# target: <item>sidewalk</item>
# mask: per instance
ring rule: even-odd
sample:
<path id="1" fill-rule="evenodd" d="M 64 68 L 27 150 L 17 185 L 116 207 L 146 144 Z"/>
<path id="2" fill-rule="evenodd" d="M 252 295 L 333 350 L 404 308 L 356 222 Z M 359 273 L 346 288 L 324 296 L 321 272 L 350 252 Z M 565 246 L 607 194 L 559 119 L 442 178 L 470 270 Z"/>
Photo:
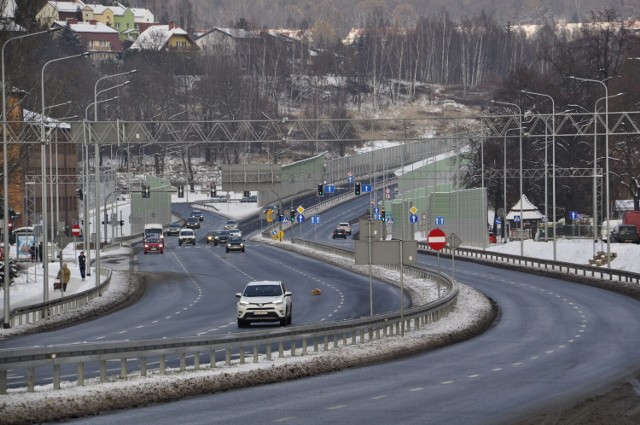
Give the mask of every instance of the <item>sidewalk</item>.
<path id="1" fill-rule="evenodd" d="M 20 274 L 15 280 L 14 285 L 10 287 L 10 309 L 40 303 L 44 301 L 44 290 L 43 283 L 44 269 L 42 263 L 30 263 L 29 267 L 25 270 L 21 270 Z M 66 262 L 71 272 L 71 278 L 67 286 L 67 291 L 63 293 L 59 290 L 54 290 L 53 285 L 60 267 L 60 261 L 52 262 L 48 263 L 48 284 L 47 291 L 49 300 L 78 293 L 89 289 L 95 286 L 95 269 L 91 267 L 91 276 L 86 276 L 85 281 L 82 280 L 79 269 L 77 265 L 77 257 L 81 250 L 74 250 L 73 244 L 70 244 L 62 250 L 62 257 L 64 262 Z M 0 315 L 4 316 L 4 288 L 0 292 Z M 91 259 L 93 264 L 95 258 L 95 251 L 91 251 Z M 104 280 L 104 276 L 101 276 L 101 280 Z"/>

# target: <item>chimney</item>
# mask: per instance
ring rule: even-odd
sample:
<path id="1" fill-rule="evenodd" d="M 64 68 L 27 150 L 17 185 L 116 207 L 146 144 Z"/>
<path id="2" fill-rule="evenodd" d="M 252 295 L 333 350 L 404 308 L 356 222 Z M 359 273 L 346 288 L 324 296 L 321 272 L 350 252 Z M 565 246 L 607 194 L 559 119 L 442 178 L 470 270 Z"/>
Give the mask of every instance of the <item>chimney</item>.
<path id="1" fill-rule="evenodd" d="M 171 30 L 175 29 L 176 27 L 176 25 L 174 21 L 170 21 L 168 25 L 168 29 Z"/>
<path id="2" fill-rule="evenodd" d="M 78 22 L 78 20 L 74 18 L 69 18 L 66 20 L 69 25 L 77 24 Z"/>
<path id="3" fill-rule="evenodd" d="M 89 24 L 92 25 L 97 25 L 97 20 L 89 20 Z"/>

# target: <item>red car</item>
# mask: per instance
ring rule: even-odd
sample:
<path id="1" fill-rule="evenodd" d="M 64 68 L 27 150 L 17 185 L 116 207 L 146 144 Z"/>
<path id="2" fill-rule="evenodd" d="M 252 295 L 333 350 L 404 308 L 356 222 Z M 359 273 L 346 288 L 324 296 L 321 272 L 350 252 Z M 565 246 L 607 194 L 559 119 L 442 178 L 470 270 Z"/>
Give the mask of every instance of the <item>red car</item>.
<path id="1" fill-rule="evenodd" d="M 162 239 L 153 237 L 149 238 L 147 238 L 144 244 L 144 254 L 147 254 L 149 252 L 158 252 L 163 255 L 163 243 Z"/>

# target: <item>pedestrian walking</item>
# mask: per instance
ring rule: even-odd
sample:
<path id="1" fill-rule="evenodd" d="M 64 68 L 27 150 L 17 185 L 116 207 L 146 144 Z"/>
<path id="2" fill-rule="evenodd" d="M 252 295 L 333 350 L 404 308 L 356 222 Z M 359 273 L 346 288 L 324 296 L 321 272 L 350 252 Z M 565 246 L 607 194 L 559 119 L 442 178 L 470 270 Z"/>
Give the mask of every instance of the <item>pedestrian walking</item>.
<path id="1" fill-rule="evenodd" d="M 82 280 L 85 280 L 86 262 L 86 257 L 84 253 L 84 251 L 81 251 L 79 256 L 78 257 L 78 264 Z"/>
<path id="2" fill-rule="evenodd" d="M 68 268 L 67 263 L 63 263 L 61 268 L 58 272 L 56 279 L 60 281 L 62 288 L 62 292 L 66 292 L 68 282 L 70 281 L 71 273 L 70 269 Z"/>
<path id="3" fill-rule="evenodd" d="M 43 261 L 43 245 L 42 241 L 38 244 L 37 251 L 38 261 L 41 262 Z"/>
<path id="4" fill-rule="evenodd" d="M 35 261 L 36 253 L 36 249 L 35 244 L 31 244 L 29 248 L 30 259 L 33 263 Z"/>

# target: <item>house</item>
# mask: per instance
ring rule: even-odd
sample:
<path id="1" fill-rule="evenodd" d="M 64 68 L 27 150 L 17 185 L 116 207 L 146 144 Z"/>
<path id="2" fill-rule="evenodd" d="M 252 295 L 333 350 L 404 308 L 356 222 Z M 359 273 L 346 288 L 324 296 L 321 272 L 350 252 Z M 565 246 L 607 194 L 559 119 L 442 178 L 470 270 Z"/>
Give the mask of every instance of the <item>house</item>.
<path id="1" fill-rule="evenodd" d="M 87 22 L 96 21 L 108 26 L 118 31 L 121 41 L 126 40 L 131 31 L 135 30 L 134 13 L 130 8 L 119 6 L 105 6 L 97 4 L 87 4 L 82 10 L 82 21 Z"/>
<path id="2" fill-rule="evenodd" d="M 199 50 L 198 46 L 184 29 L 177 27 L 173 21 L 166 25 L 155 25 L 151 26 L 141 33 L 134 43 L 130 47 L 131 50 L 152 50 L 159 51 L 163 50 L 184 51 Z"/>
<path id="3" fill-rule="evenodd" d="M 546 221 L 546 217 L 529 201 L 527 197 L 523 194 L 520 199 L 510 210 L 506 217 L 506 221 L 509 223 L 510 235 L 510 239 L 519 239 L 522 237 L 525 239 L 530 239 L 534 237 L 540 223 Z M 522 234 L 520 234 L 520 227 L 522 223 Z"/>
<path id="4" fill-rule="evenodd" d="M 48 1 L 36 15 L 37 22 L 42 26 L 50 27 L 55 21 L 65 21 L 69 19 L 81 20 L 81 11 L 85 6 L 84 2 L 77 0 L 79 1 Z"/>
<path id="5" fill-rule="evenodd" d="M 240 57 L 248 57 L 250 53 L 252 41 L 262 41 L 258 32 L 239 29 L 217 27 L 206 32 L 196 39 L 195 42 L 204 53 L 220 55 L 226 55 Z"/>
<path id="6" fill-rule="evenodd" d="M 2 3 L 2 10 L 0 10 L 0 31 L 19 32 L 23 32 L 27 30 L 25 28 L 15 23 L 15 16 L 16 4 L 15 0 L 1 0 L 0 3 Z"/>
<path id="7" fill-rule="evenodd" d="M 122 45 L 120 40 L 118 31 L 102 23 L 96 21 L 80 22 L 74 19 L 70 19 L 66 21 L 58 21 L 53 23 L 52 27 L 64 27 L 69 24 L 70 29 L 75 32 L 86 47 L 86 51 L 91 52 L 118 53 L 122 51 Z M 94 60 L 97 56 L 100 60 L 104 55 L 93 55 Z"/>

